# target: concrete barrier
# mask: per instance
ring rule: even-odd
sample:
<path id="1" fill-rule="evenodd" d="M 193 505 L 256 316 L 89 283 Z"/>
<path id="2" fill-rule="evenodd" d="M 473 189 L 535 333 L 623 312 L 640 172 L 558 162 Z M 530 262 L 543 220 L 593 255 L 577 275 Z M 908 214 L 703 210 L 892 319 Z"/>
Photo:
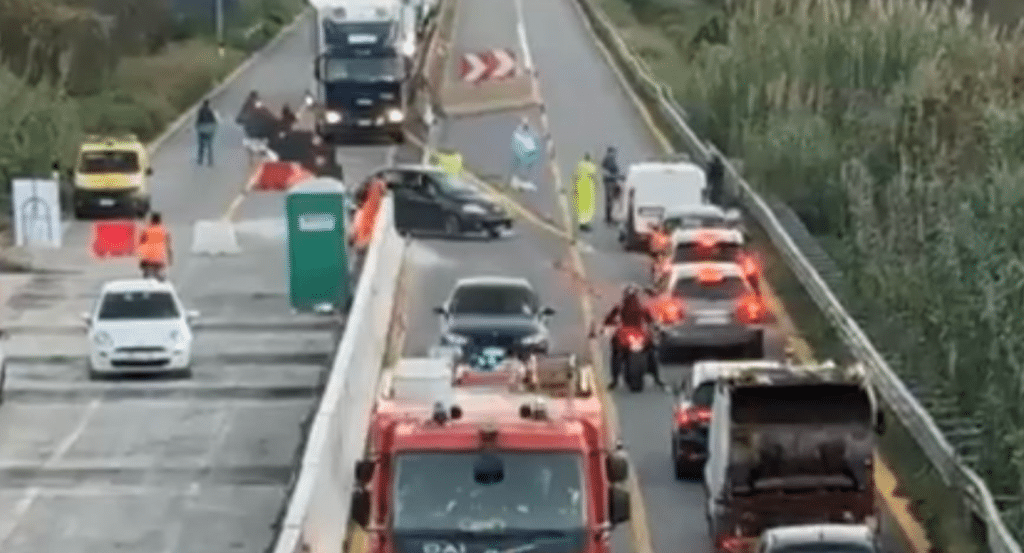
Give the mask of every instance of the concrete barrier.
<path id="1" fill-rule="evenodd" d="M 354 485 L 354 463 L 364 450 L 373 398 L 385 353 L 391 313 L 407 242 L 398 235 L 393 223 L 393 204 L 390 196 L 385 198 L 377 219 L 373 240 L 369 247 L 343 338 L 337 352 L 318 410 L 313 419 L 298 475 L 277 540 L 272 549 L 273 553 L 341 553 L 349 519 L 350 498 Z"/>

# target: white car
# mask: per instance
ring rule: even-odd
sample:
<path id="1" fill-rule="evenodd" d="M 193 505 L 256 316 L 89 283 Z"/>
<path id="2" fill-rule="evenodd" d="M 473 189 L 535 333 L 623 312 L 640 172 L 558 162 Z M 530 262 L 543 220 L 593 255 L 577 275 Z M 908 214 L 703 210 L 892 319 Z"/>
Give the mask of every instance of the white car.
<path id="1" fill-rule="evenodd" d="M 91 377 L 128 373 L 169 372 L 186 376 L 191 374 L 193 336 L 190 322 L 199 316 L 198 312 L 185 310 L 179 297 L 171 284 L 153 279 L 128 279 L 108 282 L 103 286 L 93 311 L 81 314 L 87 325 L 90 348 L 89 371 Z"/>

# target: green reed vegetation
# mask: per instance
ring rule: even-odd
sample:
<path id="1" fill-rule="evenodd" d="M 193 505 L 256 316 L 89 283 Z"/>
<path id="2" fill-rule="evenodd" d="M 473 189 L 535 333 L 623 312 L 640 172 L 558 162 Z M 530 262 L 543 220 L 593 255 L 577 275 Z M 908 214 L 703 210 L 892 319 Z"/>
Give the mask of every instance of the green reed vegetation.
<path id="1" fill-rule="evenodd" d="M 754 0 L 707 2 L 676 0 L 603 0 L 604 5 L 633 48 L 674 91 L 697 132 L 743 162 L 751 184 L 786 201 L 830 251 L 849 281 L 845 302 L 901 375 L 953 399 L 962 415 L 980 422 L 983 432 L 977 467 L 995 495 L 1007 501 L 1007 524 L 1020 535 L 1024 519 L 1018 500 L 1024 488 L 1024 268 L 1024 31 L 1000 26 L 941 0 Z"/>
<path id="2" fill-rule="evenodd" d="M 194 103 L 246 56 L 279 32 L 306 4 L 306 0 L 240 0 L 237 10 L 225 14 L 225 57 L 220 58 L 210 17 L 184 17 L 172 14 L 167 0 L 0 0 L 0 237 L 9 220 L 8 196 L 10 179 L 23 175 L 47 174 L 53 161 L 69 162 L 84 133 L 134 133 L 145 142 L 155 137 L 176 117 Z"/>

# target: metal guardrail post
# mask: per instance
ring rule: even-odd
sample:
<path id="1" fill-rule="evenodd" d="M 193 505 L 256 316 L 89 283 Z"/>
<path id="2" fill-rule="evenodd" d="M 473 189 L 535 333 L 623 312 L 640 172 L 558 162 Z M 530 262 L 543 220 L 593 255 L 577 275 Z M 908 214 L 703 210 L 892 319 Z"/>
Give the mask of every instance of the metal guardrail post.
<path id="1" fill-rule="evenodd" d="M 847 347 L 868 369 L 873 385 L 912 436 L 947 484 L 960 490 L 976 516 L 983 524 L 987 544 L 993 553 L 1021 553 L 1021 548 L 1009 532 L 989 490 L 980 477 L 958 459 L 955 451 L 931 417 L 874 347 L 859 325 L 849 314 L 783 227 L 769 206 L 742 177 L 731 163 L 725 160 L 727 189 L 749 215 L 761 226 L 817 306 L 836 328 Z M 649 67 L 632 53 L 605 14 L 590 0 L 576 0 L 599 38 L 603 38 L 614 57 L 641 94 L 657 107 L 664 122 L 669 124 L 678 138 L 696 161 L 706 165 L 712 152 L 718 151 L 714 145 L 702 141 L 687 124 L 684 113 L 667 87 L 654 78 Z"/>

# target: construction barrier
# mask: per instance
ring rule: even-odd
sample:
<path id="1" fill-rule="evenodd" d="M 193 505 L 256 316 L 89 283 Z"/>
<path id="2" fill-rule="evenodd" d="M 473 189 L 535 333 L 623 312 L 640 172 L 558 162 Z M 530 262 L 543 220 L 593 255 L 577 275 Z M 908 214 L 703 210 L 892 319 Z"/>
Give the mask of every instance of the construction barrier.
<path id="1" fill-rule="evenodd" d="M 286 191 L 296 184 L 309 178 L 313 175 L 298 163 L 277 161 L 265 161 L 260 163 L 254 176 L 251 188 L 257 191 Z"/>
<path id="2" fill-rule="evenodd" d="M 131 256 L 135 255 L 137 239 L 137 229 L 135 220 L 97 221 L 92 226 L 92 253 L 98 258 Z"/>
<path id="3" fill-rule="evenodd" d="M 241 253 L 235 230 L 234 225 L 231 221 L 217 221 L 201 220 L 194 223 L 192 250 L 192 254 L 203 255 L 227 255 Z"/>

